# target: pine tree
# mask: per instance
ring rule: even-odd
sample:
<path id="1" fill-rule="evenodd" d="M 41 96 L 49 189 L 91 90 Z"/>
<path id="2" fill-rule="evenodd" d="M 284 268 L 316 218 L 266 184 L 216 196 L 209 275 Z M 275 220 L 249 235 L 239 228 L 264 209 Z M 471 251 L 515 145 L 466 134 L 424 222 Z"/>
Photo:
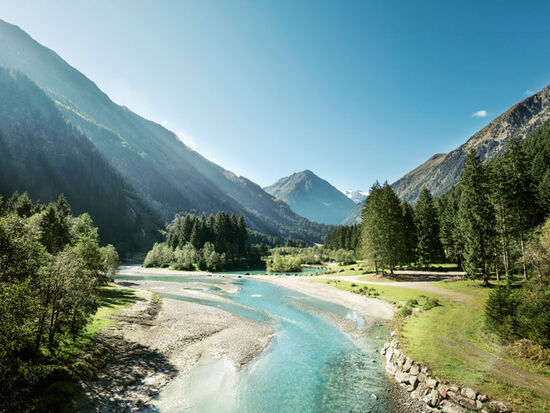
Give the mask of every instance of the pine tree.
<path id="1" fill-rule="evenodd" d="M 416 257 L 416 248 L 418 241 L 416 227 L 414 220 L 414 210 L 410 204 L 407 201 L 403 200 L 401 206 L 402 210 L 403 222 L 404 238 L 403 259 L 405 263 L 410 264 L 412 263 L 415 264 L 417 260 Z"/>
<path id="2" fill-rule="evenodd" d="M 387 182 L 381 187 L 377 182 L 371 189 L 370 194 L 366 201 L 363 213 L 363 237 L 362 241 L 364 255 L 371 264 L 374 265 L 376 270 L 380 269 L 389 268 L 391 275 L 395 267 L 403 262 L 403 253 L 405 242 L 405 236 L 401 204 L 399 199 Z"/>
<path id="3" fill-rule="evenodd" d="M 418 240 L 416 253 L 418 262 L 421 266 L 425 266 L 440 259 L 442 254 L 442 248 L 439 236 L 440 229 L 439 226 L 439 218 L 437 212 L 431 193 L 424 187 L 421 192 L 415 210 L 415 222 Z"/>
<path id="4" fill-rule="evenodd" d="M 464 168 L 461 174 L 460 180 L 461 196 L 459 210 L 460 229 L 462 234 L 464 245 L 464 268 L 470 278 L 481 276 L 485 284 L 487 284 L 494 251 L 494 211 L 489 199 L 489 184 L 486 171 L 476 153 L 472 150 L 467 155 Z"/>
<path id="5" fill-rule="evenodd" d="M 525 155 L 516 139 L 510 138 L 508 148 L 503 157 L 505 166 L 507 181 L 507 188 L 506 192 L 508 200 L 506 202 L 510 215 L 511 233 L 520 246 L 521 263 L 525 281 L 527 278 L 527 270 L 525 256 L 525 246 L 526 236 L 531 227 L 533 226 L 536 212 L 536 192 L 534 182 Z"/>

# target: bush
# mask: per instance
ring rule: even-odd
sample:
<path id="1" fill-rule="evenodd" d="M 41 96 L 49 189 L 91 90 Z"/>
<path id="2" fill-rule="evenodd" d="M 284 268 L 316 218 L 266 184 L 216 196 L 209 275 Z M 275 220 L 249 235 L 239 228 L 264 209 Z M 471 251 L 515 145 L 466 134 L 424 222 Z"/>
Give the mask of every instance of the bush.
<path id="1" fill-rule="evenodd" d="M 437 298 L 427 297 L 425 302 L 422 308 L 425 311 L 431 310 L 431 309 L 440 305 L 439 301 Z"/>
<path id="2" fill-rule="evenodd" d="M 490 293 L 486 305 L 486 324 L 499 334 L 503 339 L 511 341 L 522 338 L 531 340 L 535 343 L 547 348 L 550 347 L 550 288 L 540 289 L 534 286 L 528 286 L 515 290 L 505 287 L 497 287 Z"/>
<path id="3" fill-rule="evenodd" d="M 545 348 L 529 339 L 521 339 L 514 342 L 508 346 L 506 350 L 507 354 L 513 357 L 517 357 L 531 360 L 542 366 L 550 366 L 550 350 Z"/>
<path id="4" fill-rule="evenodd" d="M 410 316 L 413 312 L 413 308 L 408 305 L 406 305 L 398 312 L 398 316 L 402 317 L 403 318 Z"/>

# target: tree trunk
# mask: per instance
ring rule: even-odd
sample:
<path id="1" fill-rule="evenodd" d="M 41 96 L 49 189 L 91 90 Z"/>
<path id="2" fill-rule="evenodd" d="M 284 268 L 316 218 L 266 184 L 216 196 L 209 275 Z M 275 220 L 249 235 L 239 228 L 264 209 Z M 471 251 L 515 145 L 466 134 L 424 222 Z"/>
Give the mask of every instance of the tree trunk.
<path id="1" fill-rule="evenodd" d="M 521 234 L 520 237 L 520 241 L 522 258 L 522 262 L 523 270 L 524 280 L 527 281 L 527 275 L 526 262 L 525 258 L 524 245 L 523 234 Z"/>

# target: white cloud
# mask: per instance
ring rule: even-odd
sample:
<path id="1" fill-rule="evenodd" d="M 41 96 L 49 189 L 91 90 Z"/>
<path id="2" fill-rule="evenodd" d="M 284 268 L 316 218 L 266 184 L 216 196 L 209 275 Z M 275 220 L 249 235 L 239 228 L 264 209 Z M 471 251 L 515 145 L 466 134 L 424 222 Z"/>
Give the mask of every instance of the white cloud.
<path id="1" fill-rule="evenodd" d="M 197 140 L 185 130 L 181 129 L 176 132 L 176 134 L 181 141 L 192 149 L 197 151 Z"/>
<path id="2" fill-rule="evenodd" d="M 534 94 L 535 92 L 529 89 L 525 90 L 525 91 L 523 95 L 527 97 L 528 96 L 530 96 Z"/>
<path id="3" fill-rule="evenodd" d="M 489 113 L 485 110 L 480 110 L 478 111 L 473 113 L 472 116 L 473 117 L 486 117 L 488 114 Z"/>
<path id="4" fill-rule="evenodd" d="M 167 127 L 168 123 L 168 121 L 166 120 L 162 120 L 162 122 L 161 122 L 164 127 Z"/>

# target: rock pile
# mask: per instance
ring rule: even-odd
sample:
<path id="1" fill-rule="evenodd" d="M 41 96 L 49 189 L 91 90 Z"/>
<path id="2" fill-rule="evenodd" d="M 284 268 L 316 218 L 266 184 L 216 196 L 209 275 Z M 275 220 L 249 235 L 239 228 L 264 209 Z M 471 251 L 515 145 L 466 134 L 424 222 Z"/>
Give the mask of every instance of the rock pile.
<path id="1" fill-rule="evenodd" d="M 513 411 L 506 405 L 499 401 L 490 401 L 487 395 L 481 394 L 468 387 L 463 387 L 432 376 L 426 367 L 406 356 L 399 348 L 399 343 L 395 336 L 395 332 L 391 332 L 391 342 L 386 342 L 380 353 L 386 357 L 385 369 L 387 373 L 409 392 L 410 397 L 424 402 L 430 410 L 436 412 L 440 411 L 446 413 L 461 413 L 469 411 L 478 411 L 482 413 L 509 413 Z"/>

